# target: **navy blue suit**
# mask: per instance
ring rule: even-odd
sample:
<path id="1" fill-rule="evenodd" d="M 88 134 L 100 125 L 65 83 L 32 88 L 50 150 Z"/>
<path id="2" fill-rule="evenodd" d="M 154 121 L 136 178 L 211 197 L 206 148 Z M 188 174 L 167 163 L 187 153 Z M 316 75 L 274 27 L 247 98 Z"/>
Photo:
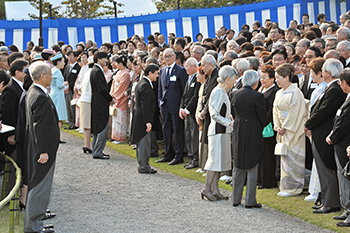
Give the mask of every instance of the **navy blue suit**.
<path id="1" fill-rule="evenodd" d="M 159 78 L 158 93 L 158 101 L 162 116 L 162 125 L 163 135 L 165 142 L 165 152 L 164 159 L 169 160 L 174 159 L 179 160 L 183 160 L 184 138 L 184 123 L 182 119 L 178 116 L 181 101 L 185 87 L 188 77 L 187 73 L 184 67 L 175 64 L 172 70 L 170 75 L 167 74 L 167 67 L 162 68 L 160 72 Z M 175 149 L 175 155 L 172 146 L 172 133 L 174 133 Z"/>

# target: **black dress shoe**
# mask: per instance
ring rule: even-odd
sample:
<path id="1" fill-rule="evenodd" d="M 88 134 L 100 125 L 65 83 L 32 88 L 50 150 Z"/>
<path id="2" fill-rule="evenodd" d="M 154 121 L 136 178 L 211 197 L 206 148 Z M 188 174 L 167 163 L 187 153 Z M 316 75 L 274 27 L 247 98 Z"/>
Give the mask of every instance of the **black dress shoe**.
<path id="1" fill-rule="evenodd" d="M 46 224 L 48 225 L 44 225 L 44 228 L 50 229 L 48 228 L 54 228 L 53 224 Z"/>
<path id="2" fill-rule="evenodd" d="M 141 170 L 137 171 L 141 174 L 153 174 L 157 173 L 157 171 L 153 169 L 151 169 L 147 171 L 139 171 Z"/>
<path id="3" fill-rule="evenodd" d="M 169 162 L 172 160 L 166 159 L 163 157 L 161 159 L 154 161 L 157 163 L 162 163 Z"/>
<path id="4" fill-rule="evenodd" d="M 198 167 L 199 166 L 192 163 L 191 165 L 190 163 L 190 165 L 185 168 L 187 169 L 193 169 Z"/>
<path id="5" fill-rule="evenodd" d="M 172 161 L 167 164 L 170 165 L 176 165 L 184 162 L 182 161 L 184 160 L 179 160 L 173 159 Z"/>
<path id="6" fill-rule="evenodd" d="M 157 154 L 151 154 L 150 156 L 151 158 L 158 157 L 160 156 Z"/>
<path id="7" fill-rule="evenodd" d="M 233 207 L 237 207 L 242 204 L 240 203 L 236 204 L 233 204 Z"/>
<path id="8" fill-rule="evenodd" d="M 333 219 L 336 220 L 344 220 L 348 217 L 349 213 L 346 211 L 344 211 L 342 215 L 338 216 L 334 216 Z"/>
<path id="9" fill-rule="evenodd" d="M 26 206 L 20 201 L 19 202 L 20 211 L 25 210 Z"/>
<path id="10" fill-rule="evenodd" d="M 312 206 L 313 209 L 317 210 L 323 207 L 323 204 L 319 205 Z"/>
<path id="11" fill-rule="evenodd" d="M 255 204 L 257 205 L 245 205 L 245 208 L 262 208 L 262 205 L 259 203 Z"/>
<path id="12" fill-rule="evenodd" d="M 93 156 L 94 159 L 110 159 L 110 156 L 105 154 L 100 155 L 102 156 Z"/>
<path id="13" fill-rule="evenodd" d="M 61 144 L 65 144 L 67 142 L 60 140 L 59 143 Z"/>
<path id="14" fill-rule="evenodd" d="M 55 217 L 57 215 L 54 213 L 46 213 L 44 218 L 42 219 L 45 220 L 50 219 Z"/>
<path id="15" fill-rule="evenodd" d="M 232 179 L 231 177 L 228 181 L 227 179 L 225 183 L 229 185 L 230 184 L 232 183 Z"/>
<path id="16" fill-rule="evenodd" d="M 83 152 L 86 153 L 91 154 L 92 152 L 92 150 L 86 147 L 83 147 Z"/>
<path id="17" fill-rule="evenodd" d="M 340 211 L 340 207 L 324 207 L 323 205 L 323 207 L 317 210 L 314 210 L 313 213 L 320 214 L 324 214 L 329 213 L 336 212 Z"/>
<path id="18" fill-rule="evenodd" d="M 51 228 L 43 228 L 43 230 L 37 232 L 40 233 L 51 233 L 55 231 Z"/>
<path id="19" fill-rule="evenodd" d="M 50 213 L 52 211 L 50 209 L 46 209 L 46 213 Z"/>
<path id="20" fill-rule="evenodd" d="M 339 227 L 350 227 L 350 223 L 346 222 L 339 222 L 335 224 Z"/>
<path id="21" fill-rule="evenodd" d="M 192 163 L 192 161 L 189 162 L 183 166 L 185 168 L 191 165 Z"/>

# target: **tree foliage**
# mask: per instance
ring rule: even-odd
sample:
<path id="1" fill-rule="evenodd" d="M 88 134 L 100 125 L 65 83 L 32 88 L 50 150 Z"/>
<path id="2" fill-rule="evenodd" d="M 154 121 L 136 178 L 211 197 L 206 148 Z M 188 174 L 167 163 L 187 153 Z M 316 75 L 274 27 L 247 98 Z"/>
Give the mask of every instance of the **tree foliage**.
<path id="1" fill-rule="evenodd" d="M 63 7 L 65 9 L 61 11 L 62 7 L 60 6 L 52 6 L 52 18 L 93 18 L 110 15 L 110 16 L 114 15 L 114 11 L 113 0 L 109 0 L 105 1 L 101 0 L 77 0 L 79 1 L 73 0 L 65 0 L 60 3 Z M 43 0 L 43 18 L 49 18 L 49 8 L 50 2 Z M 38 0 L 28 0 L 36 9 L 39 9 L 39 5 L 40 1 Z M 121 3 L 117 3 L 118 13 L 122 13 L 124 12 L 119 8 L 125 5 Z M 28 14 L 32 18 L 38 18 L 38 15 Z M 107 4 L 107 2 L 111 4 Z"/>
<path id="2" fill-rule="evenodd" d="M 255 2 L 262 2 L 259 0 L 256 1 L 252 0 L 180 0 L 179 4 L 180 8 L 184 9 L 195 8 L 204 8 L 209 7 L 207 8 L 216 7 L 222 7 L 233 6 L 239 4 L 249 4 Z M 152 0 L 152 2 L 156 5 L 158 12 L 170 11 L 173 10 L 178 9 L 178 1 L 176 0 Z M 266 1 L 268 0 L 264 0 L 262 1 Z"/>

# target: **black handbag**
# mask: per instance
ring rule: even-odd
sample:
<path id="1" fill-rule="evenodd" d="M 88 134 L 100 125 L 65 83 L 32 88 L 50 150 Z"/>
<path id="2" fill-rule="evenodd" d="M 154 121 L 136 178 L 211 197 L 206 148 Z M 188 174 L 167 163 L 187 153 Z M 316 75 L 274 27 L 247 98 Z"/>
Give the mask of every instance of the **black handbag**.
<path id="1" fill-rule="evenodd" d="M 348 161 L 343 169 L 342 173 L 344 177 L 350 181 L 350 161 Z"/>

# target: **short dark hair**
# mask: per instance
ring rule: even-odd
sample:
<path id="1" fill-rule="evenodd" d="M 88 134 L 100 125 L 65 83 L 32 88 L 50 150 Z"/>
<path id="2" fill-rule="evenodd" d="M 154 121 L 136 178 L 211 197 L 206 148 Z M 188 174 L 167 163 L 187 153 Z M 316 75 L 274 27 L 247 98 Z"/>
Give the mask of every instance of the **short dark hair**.
<path id="1" fill-rule="evenodd" d="M 0 69 L 0 83 L 3 82 L 4 82 L 4 85 L 7 85 L 9 83 L 10 79 L 10 77 L 9 77 L 4 69 Z"/>
<path id="2" fill-rule="evenodd" d="M 278 49 L 274 51 L 271 55 L 271 57 L 272 57 L 277 54 L 282 54 L 284 57 L 284 59 L 287 59 L 288 56 L 286 52 L 285 48 L 283 49 Z"/>
<path id="3" fill-rule="evenodd" d="M 11 52 L 19 52 L 19 51 L 16 45 L 11 45 L 8 47 Z"/>
<path id="4" fill-rule="evenodd" d="M 147 44 L 152 44 L 154 48 L 155 47 L 159 47 L 159 43 L 158 42 L 153 40 L 154 41 L 148 41 L 150 42 Z"/>
<path id="5" fill-rule="evenodd" d="M 148 73 L 155 73 L 158 69 L 159 71 L 159 66 L 155 64 L 152 63 L 150 64 L 146 67 L 144 71 L 144 75 L 147 76 L 150 74 Z"/>
<path id="6" fill-rule="evenodd" d="M 152 34 L 148 36 L 147 39 L 149 42 L 152 41 L 156 40 L 155 39 L 153 35 Z"/>
<path id="7" fill-rule="evenodd" d="M 176 60 L 180 59 L 181 63 L 183 64 L 185 59 L 184 54 L 181 52 L 176 52 L 175 50 L 176 59 L 175 57 Z"/>
<path id="8" fill-rule="evenodd" d="M 107 47 L 108 50 L 112 51 L 113 46 L 110 42 L 106 42 L 101 45 Z"/>
<path id="9" fill-rule="evenodd" d="M 33 41 L 29 41 L 26 43 L 32 46 L 34 46 L 34 42 Z"/>
<path id="10" fill-rule="evenodd" d="M 350 68 L 346 68 L 342 70 L 339 76 L 340 80 L 345 81 L 350 87 Z"/>
<path id="11" fill-rule="evenodd" d="M 319 21 L 323 18 L 327 16 L 323 13 L 321 13 L 317 15 L 317 21 Z"/>
<path id="12" fill-rule="evenodd" d="M 320 49 L 318 47 L 312 46 L 307 49 L 310 50 L 311 50 L 315 52 L 315 56 L 318 57 L 320 57 L 322 55 Z"/>
<path id="13" fill-rule="evenodd" d="M 261 26 L 261 25 L 259 21 L 254 21 L 253 24 L 254 25 L 255 24 L 259 29 Z"/>
<path id="14" fill-rule="evenodd" d="M 67 53 L 67 57 L 68 56 L 73 53 L 74 57 L 78 57 L 80 54 L 80 52 L 79 51 L 75 51 L 71 50 Z"/>
<path id="15" fill-rule="evenodd" d="M 94 53 L 94 57 L 93 60 L 94 58 L 94 63 L 97 63 L 98 61 L 98 59 L 108 58 L 106 57 L 108 56 L 106 52 L 102 51 L 97 51 Z"/>
<path id="16" fill-rule="evenodd" d="M 306 13 L 302 15 L 302 17 L 305 16 L 307 16 L 309 19 L 309 15 Z"/>
<path id="17" fill-rule="evenodd" d="M 183 48 L 185 48 L 185 44 L 186 44 L 184 39 L 180 37 L 177 37 L 175 40 L 175 44 L 179 45 Z"/>
<path id="18" fill-rule="evenodd" d="M 59 41 L 57 42 L 58 46 L 62 47 L 62 46 L 66 44 L 62 41 Z"/>
<path id="19" fill-rule="evenodd" d="M 25 66 L 29 65 L 29 62 L 23 59 L 18 59 L 14 61 L 13 62 L 10 67 L 10 71 L 9 69 L 11 75 L 14 76 L 15 76 L 15 73 L 17 70 L 22 72 Z"/>
<path id="20" fill-rule="evenodd" d="M 61 52 L 61 48 L 57 45 L 53 45 L 52 47 L 52 51 L 53 49 L 56 53 Z"/>
<path id="21" fill-rule="evenodd" d="M 11 52 L 11 56 L 10 54 L 7 59 L 9 67 L 10 65 L 11 67 L 11 63 L 17 59 L 19 58 L 23 58 L 23 54 L 19 52 L 13 52 L 12 54 Z"/>
<path id="22" fill-rule="evenodd" d="M 267 73 L 270 79 L 273 78 L 275 78 L 275 70 L 273 66 L 271 65 L 263 65 L 261 68 L 261 73 Z"/>

